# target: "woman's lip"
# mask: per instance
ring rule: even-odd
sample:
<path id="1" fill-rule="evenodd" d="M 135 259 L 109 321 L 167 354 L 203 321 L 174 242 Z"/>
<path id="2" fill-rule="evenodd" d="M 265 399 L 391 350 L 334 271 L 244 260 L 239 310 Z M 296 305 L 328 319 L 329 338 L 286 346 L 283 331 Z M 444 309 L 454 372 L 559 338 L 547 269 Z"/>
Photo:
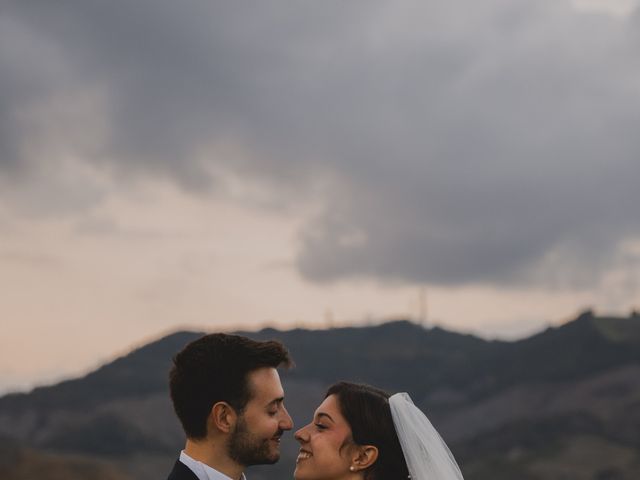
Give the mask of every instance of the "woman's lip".
<path id="1" fill-rule="evenodd" d="M 296 463 L 298 463 L 301 461 L 306 460 L 312 457 L 312 453 L 305 450 L 300 450 L 298 455 L 296 459 Z"/>

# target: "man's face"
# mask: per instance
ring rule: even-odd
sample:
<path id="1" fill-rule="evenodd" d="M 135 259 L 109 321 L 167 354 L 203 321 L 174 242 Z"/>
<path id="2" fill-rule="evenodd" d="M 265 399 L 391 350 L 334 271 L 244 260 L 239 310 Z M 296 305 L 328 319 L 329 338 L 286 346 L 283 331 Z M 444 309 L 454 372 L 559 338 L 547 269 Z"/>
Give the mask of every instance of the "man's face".
<path id="1" fill-rule="evenodd" d="M 229 439 L 228 448 L 229 456 L 239 464 L 245 466 L 264 464 L 272 464 L 278 461 L 280 454 L 280 439 L 284 431 L 289 430 L 293 427 L 293 423 L 284 405 L 284 393 L 276 368 L 265 367 L 250 372 L 247 378 L 248 385 L 251 396 L 242 414 L 238 418 L 235 429 Z"/>

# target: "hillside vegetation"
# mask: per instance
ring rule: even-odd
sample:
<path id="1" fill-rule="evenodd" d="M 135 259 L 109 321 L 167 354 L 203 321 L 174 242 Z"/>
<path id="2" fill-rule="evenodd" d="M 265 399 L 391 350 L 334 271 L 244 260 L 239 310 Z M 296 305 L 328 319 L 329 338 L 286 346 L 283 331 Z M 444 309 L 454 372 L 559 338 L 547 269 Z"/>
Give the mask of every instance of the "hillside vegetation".
<path id="1" fill-rule="evenodd" d="M 640 476 L 640 318 L 634 314 L 627 318 L 596 317 L 589 311 L 573 321 L 516 342 L 490 341 L 437 328 L 427 329 L 403 320 L 376 326 L 315 330 L 306 330 L 242 332 L 254 338 L 282 340 L 292 352 L 297 367 L 282 374 L 287 404 L 297 426 L 305 425 L 329 384 L 344 379 L 374 384 L 390 391 L 407 391 L 425 411 L 453 449 L 467 480 L 503 479 L 536 480 L 637 480 Z M 50 465 L 31 478 L 56 479 L 59 471 L 69 471 L 64 478 L 75 478 L 73 472 L 95 470 L 91 478 L 163 478 L 185 440 L 168 401 L 167 374 L 173 355 L 201 332 L 178 332 L 131 352 L 84 377 L 22 394 L 8 395 L 0 399 L 0 435 L 9 440 L 0 446 L 3 458 L 16 457 L 10 462 L 0 463 L 0 477 L 9 480 L 26 478 L 28 465 Z M 291 478 L 297 446 L 290 434 L 283 441 L 283 458 L 276 466 L 251 468 L 251 480 Z"/>

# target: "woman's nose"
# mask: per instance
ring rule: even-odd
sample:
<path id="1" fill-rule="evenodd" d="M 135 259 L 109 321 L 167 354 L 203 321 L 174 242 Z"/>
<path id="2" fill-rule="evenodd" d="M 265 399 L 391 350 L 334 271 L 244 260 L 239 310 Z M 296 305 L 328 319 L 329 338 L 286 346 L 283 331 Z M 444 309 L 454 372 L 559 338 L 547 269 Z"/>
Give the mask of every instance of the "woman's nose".
<path id="1" fill-rule="evenodd" d="M 308 437 L 306 433 L 307 426 L 301 428 L 295 432 L 294 437 L 297 441 L 301 443 L 305 443 L 307 441 Z"/>

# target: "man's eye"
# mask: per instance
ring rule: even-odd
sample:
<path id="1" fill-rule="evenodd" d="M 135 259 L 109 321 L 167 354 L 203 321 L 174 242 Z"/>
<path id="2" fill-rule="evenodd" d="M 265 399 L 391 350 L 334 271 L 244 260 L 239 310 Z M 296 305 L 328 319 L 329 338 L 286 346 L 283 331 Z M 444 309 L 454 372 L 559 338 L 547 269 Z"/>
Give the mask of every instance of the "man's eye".
<path id="1" fill-rule="evenodd" d="M 276 410 L 272 410 L 274 411 L 268 411 L 268 415 L 270 416 L 274 416 L 279 412 Z"/>

